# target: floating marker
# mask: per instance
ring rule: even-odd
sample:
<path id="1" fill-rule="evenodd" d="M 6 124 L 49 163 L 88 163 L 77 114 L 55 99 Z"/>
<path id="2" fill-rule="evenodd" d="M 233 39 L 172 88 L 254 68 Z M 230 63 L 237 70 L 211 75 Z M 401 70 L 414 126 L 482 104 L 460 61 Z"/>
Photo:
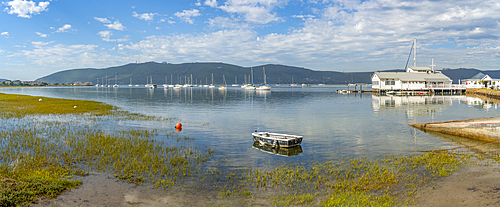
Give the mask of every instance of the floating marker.
<path id="1" fill-rule="evenodd" d="M 178 129 L 182 128 L 182 124 L 181 123 L 177 123 L 175 126 L 175 128 L 179 128 Z"/>

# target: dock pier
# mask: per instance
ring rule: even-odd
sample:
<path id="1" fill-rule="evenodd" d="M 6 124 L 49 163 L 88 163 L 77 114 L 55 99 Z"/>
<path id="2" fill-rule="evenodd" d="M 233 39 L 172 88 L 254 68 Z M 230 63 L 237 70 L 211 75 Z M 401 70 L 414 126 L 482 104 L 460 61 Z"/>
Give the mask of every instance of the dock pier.
<path id="1" fill-rule="evenodd" d="M 454 86 L 456 87 L 428 87 L 420 89 L 411 90 L 405 89 L 375 89 L 374 88 L 373 93 L 379 95 L 433 95 L 465 95 L 466 89 L 466 88 L 458 86 Z"/>

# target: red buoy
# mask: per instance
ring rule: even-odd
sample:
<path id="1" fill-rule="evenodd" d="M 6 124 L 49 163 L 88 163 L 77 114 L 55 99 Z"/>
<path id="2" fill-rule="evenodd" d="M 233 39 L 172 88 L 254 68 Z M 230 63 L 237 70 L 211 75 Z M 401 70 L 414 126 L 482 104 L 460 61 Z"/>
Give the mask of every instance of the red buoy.
<path id="1" fill-rule="evenodd" d="M 180 128 L 178 129 L 182 128 L 182 124 L 181 123 L 177 123 L 175 126 L 175 128 Z"/>

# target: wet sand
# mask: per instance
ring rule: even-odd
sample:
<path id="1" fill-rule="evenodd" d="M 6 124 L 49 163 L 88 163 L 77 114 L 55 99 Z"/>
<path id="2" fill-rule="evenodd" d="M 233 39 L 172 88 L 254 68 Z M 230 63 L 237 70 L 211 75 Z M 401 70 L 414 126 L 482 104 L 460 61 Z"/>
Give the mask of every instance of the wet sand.
<path id="1" fill-rule="evenodd" d="M 222 205 L 237 206 L 248 206 L 248 201 L 244 200 L 221 198 L 218 196 L 218 192 L 210 192 L 197 190 L 189 187 L 181 186 L 172 187 L 167 190 L 159 189 L 154 189 L 150 186 L 142 184 L 138 186 L 134 184 L 128 183 L 123 181 L 119 181 L 115 178 L 106 174 L 95 173 L 83 178 L 77 178 L 84 182 L 80 187 L 64 193 L 54 200 L 41 200 L 36 206 L 83 206 L 81 207 L 94 206 L 162 206 L 180 207 L 185 206 L 218 206 Z M 267 201 L 260 199 L 255 199 L 250 202 L 252 206 L 267 206 Z"/>
<path id="2" fill-rule="evenodd" d="M 421 191 L 417 200 L 418 204 L 415 206 L 454 206 L 500 206 L 500 164 L 497 163 L 490 160 L 485 160 L 478 162 L 481 164 L 466 167 L 454 173 L 448 177 L 438 179 L 435 183 L 430 186 L 425 188 Z"/>

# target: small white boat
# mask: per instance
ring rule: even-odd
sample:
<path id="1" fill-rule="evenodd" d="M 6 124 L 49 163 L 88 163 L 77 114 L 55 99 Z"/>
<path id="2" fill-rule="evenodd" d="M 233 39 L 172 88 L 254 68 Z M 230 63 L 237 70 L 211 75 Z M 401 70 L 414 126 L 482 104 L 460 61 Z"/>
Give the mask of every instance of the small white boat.
<path id="1" fill-rule="evenodd" d="M 349 90 L 338 90 L 335 92 L 340 93 L 351 93 L 351 91 Z"/>
<path id="2" fill-rule="evenodd" d="M 266 85 L 263 85 L 256 87 L 255 90 L 271 90 L 271 87 Z"/>
<path id="3" fill-rule="evenodd" d="M 283 147 L 285 148 L 292 147 L 300 145 L 303 139 L 303 136 L 275 133 L 264 132 L 260 132 L 254 131 L 256 132 L 252 133 L 253 139 L 263 145 L 269 145 L 273 147 Z"/>
<path id="4" fill-rule="evenodd" d="M 303 83 L 302 86 L 303 87 L 309 87 L 311 85 Z"/>
<path id="5" fill-rule="evenodd" d="M 243 89 L 248 90 L 255 90 L 256 88 L 256 86 L 254 85 L 248 85 Z"/>

